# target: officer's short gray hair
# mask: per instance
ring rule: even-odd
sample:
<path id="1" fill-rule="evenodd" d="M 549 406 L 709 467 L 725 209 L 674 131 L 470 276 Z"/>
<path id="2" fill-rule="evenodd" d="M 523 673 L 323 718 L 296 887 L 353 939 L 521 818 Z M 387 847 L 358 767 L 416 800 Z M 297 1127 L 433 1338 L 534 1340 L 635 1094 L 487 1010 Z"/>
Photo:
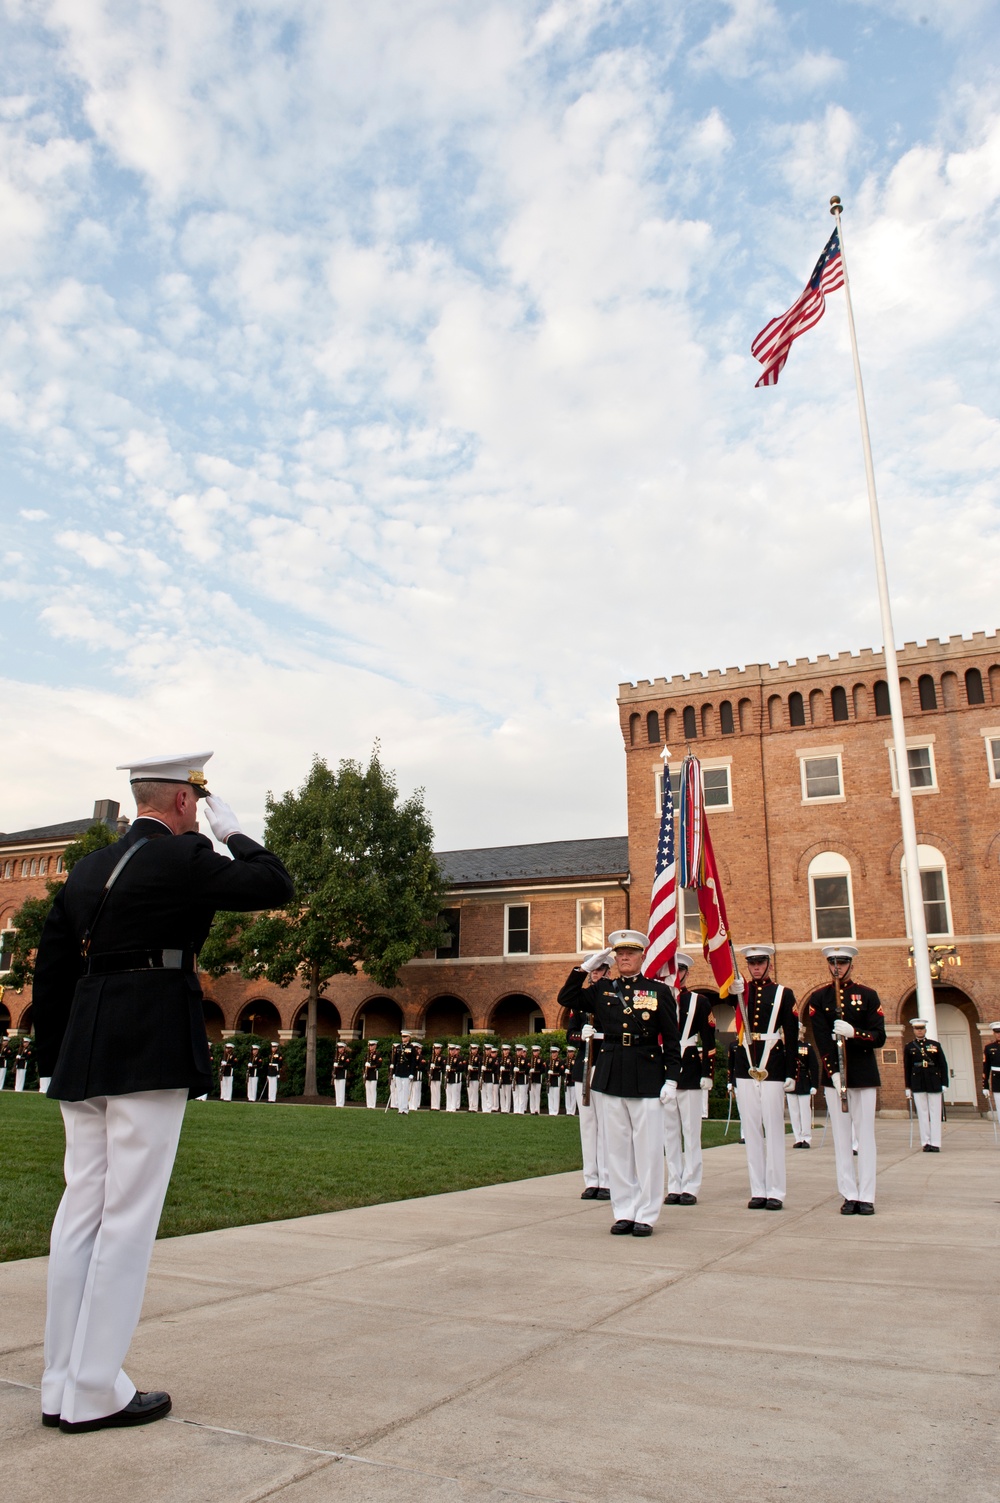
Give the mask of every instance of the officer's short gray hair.
<path id="1" fill-rule="evenodd" d="M 176 792 L 180 784 L 149 780 L 151 781 L 138 781 L 131 784 L 137 807 L 146 806 L 163 812 L 172 806 Z"/>

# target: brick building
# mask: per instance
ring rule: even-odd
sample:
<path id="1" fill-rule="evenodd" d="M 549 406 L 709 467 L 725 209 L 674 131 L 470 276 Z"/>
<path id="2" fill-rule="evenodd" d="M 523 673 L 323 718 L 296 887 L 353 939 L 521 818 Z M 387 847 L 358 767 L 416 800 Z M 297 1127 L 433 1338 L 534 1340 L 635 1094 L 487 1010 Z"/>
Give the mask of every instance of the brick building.
<path id="1" fill-rule="evenodd" d="M 619 706 L 627 755 L 629 844 L 634 912 L 647 912 L 659 818 L 660 754 L 667 745 L 674 778 L 688 745 L 702 760 L 711 829 L 736 942 L 775 943 L 777 976 L 801 997 L 828 979 L 820 945 L 847 938 L 860 949 L 854 973 L 881 993 L 887 1022 L 882 1105 L 903 1107 L 902 1052 L 916 1008 L 901 869 L 902 847 L 883 655 L 866 650 L 852 653 L 620 685 Z M 927 927 L 934 963 L 939 1033 L 954 1074 L 948 1100 L 976 1103 L 983 1040 L 1000 1009 L 1000 638 L 979 632 L 972 637 L 905 645 L 899 657 Z M 710 973 L 700 958 L 692 980 L 705 981 Z"/>

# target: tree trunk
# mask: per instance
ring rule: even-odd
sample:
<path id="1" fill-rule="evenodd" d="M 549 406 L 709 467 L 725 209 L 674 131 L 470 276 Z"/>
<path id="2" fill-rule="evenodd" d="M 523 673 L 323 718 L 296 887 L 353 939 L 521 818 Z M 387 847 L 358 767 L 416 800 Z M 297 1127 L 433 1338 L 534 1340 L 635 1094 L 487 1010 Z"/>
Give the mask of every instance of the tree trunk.
<path id="1" fill-rule="evenodd" d="M 317 1033 L 317 1014 L 318 992 L 320 976 L 318 962 L 313 962 L 310 967 L 306 1030 L 306 1056 L 304 1090 L 305 1098 L 318 1096 L 317 1083 L 317 1059 L 316 1055 Z"/>

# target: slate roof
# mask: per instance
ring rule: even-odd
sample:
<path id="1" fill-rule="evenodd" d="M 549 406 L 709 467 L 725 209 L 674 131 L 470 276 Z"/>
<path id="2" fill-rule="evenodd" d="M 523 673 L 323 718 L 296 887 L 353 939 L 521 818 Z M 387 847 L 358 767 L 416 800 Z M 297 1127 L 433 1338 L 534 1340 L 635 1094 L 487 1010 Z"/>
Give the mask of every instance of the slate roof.
<path id="1" fill-rule="evenodd" d="M 49 841 L 70 840 L 85 833 L 96 821 L 92 817 L 65 821 L 57 824 L 11 833 L 0 833 L 0 847 L 40 843 Z"/>
<path id="2" fill-rule="evenodd" d="M 441 852 L 435 853 L 449 888 L 467 886 L 618 878 L 628 875 L 628 836 L 603 838 L 571 840 Z"/>

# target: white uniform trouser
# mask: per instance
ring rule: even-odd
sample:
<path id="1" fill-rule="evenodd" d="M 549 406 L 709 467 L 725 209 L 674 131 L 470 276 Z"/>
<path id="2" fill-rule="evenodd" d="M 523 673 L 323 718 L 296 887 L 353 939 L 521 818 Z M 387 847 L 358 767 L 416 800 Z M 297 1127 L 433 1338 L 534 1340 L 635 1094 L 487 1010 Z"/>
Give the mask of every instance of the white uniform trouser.
<path id="1" fill-rule="evenodd" d="M 782 1082 L 769 1080 L 758 1083 L 751 1079 L 737 1079 L 735 1084 L 743 1135 L 746 1147 L 751 1197 L 784 1200 L 786 1191 L 785 1136 L 784 1129 L 784 1090 Z"/>
<path id="2" fill-rule="evenodd" d="M 25 1089 L 27 1070 L 26 1068 L 15 1069 L 15 1081 L 14 1090 L 22 1093 Z"/>
<path id="3" fill-rule="evenodd" d="M 459 1112 L 461 1105 L 461 1081 L 453 1083 L 445 1083 L 446 1112 Z"/>
<path id="4" fill-rule="evenodd" d="M 277 1099 L 278 1093 L 279 1077 L 276 1075 L 272 1076 L 270 1074 L 267 1078 L 268 1096 L 269 1103 L 275 1103 Z"/>
<path id="5" fill-rule="evenodd" d="M 467 1084 L 468 1109 L 471 1113 L 480 1111 L 480 1080 L 468 1079 Z"/>
<path id="6" fill-rule="evenodd" d="M 392 1078 L 395 1089 L 395 1101 L 396 1109 L 402 1114 L 408 1114 L 411 1101 L 411 1089 L 412 1081 L 410 1077 L 396 1076 Z"/>
<path id="7" fill-rule="evenodd" d="M 170 1089 L 60 1103 L 67 1137 L 64 1165 L 66 1188 L 52 1225 L 41 1409 L 75 1423 L 103 1417 L 125 1408 L 137 1390 L 121 1367 L 140 1316 L 149 1262 L 184 1117 L 187 1090 Z"/>
<path id="8" fill-rule="evenodd" d="M 513 1088 L 511 1084 L 502 1084 L 499 1085 L 499 1104 L 498 1109 L 502 1112 L 510 1113 L 512 1111 L 513 1099 Z"/>
<path id="9" fill-rule="evenodd" d="M 377 1098 L 378 1080 L 365 1080 L 365 1089 L 366 1107 L 369 1109 L 375 1109 L 377 1105 Z"/>
<path id="10" fill-rule="evenodd" d="M 566 1083 L 565 1100 L 565 1110 L 567 1115 L 575 1115 L 578 1108 L 578 1101 L 576 1084 L 568 1079 Z"/>
<path id="11" fill-rule="evenodd" d="M 664 1141 L 667 1177 L 667 1193 L 697 1195 L 701 1186 L 703 1169 L 702 1148 L 702 1093 L 700 1087 L 695 1090 L 678 1090 L 675 1099 L 663 1106 L 664 1126 Z"/>
<path id="12" fill-rule="evenodd" d="M 533 1083 L 529 1085 L 529 1110 L 531 1114 L 540 1114 L 541 1108 L 541 1097 L 542 1087 L 540 1082 L 538 1083 Z"/>
<path id="13" fill-rule="evenodd" d="M 8 1067 L 4 1064 L 0 1064 L 0 1092 L 4 1088 L 6 1077 Z"/>
<path id="14" fill-rule="evenodd" d="M 439 1080 L 431 1080 L 429 1084 L 430 1110 L 441 1110 L 441 1096 L 442 1082 Z"/>
<path id="15" fill-rule="evenodd" d="M 257 1101 L 259 1093 L 259 1077 L 255 1075 L 248 1075 L 247 1080 L 247 1097 L 248 1101 Z"/>
<path id="16" fill-rule="evenodd" d="M 231 1101 L 233 1088 L 233 1075 L 225 1075 L 220 1077 L 220 1099 L 224 1101 Z"/>
<path id="17" fill-rule="evenodd" d="M 397 1084 L 395 1075 L 391 1075 L 389 1083 L 389 1106 L 392 1108 L 398 1108 L 397 1093 Z"/>
<path id="18" fill-rule="evenodd" d="M 496 1108 L 498 1087 L 494 1084 L 483 1080 L 481 1090 L 481 1109 L 483 1113 L 492 1113 Z"/>
<path id="19" fill-rule="evenodd" d="M 847 1090 L 848 1112 L 842 1112 L 838 1093 L 828 1086 L 825 1095 L 834 1145 L 838 1188 L 844 1199 L 874 1204 L 876 1185 L 875 1113 L 877 1092 L 875 1087 Z M 858 1145 L 856 1165 L 852 1146 L 852 1139 L 856 1135 Z"/>
<path id="20" fill-rule="evenodd" d="M 341 1079 L 335 1079 L 333 1083 L 334 1087 L 334 1099 L 336 1107 L 344 1107 L 346 1103 L 346 1087 L 347 1083 L 346 1078 Z"/>
<path id="21" fill-rule="evenodd" d="M 918 1120 L 921 1146 L 929 1145 L 937 1147 L 941 1147 L 942 1093 L 926 1093 L 914 1091 L 912 1097 Z"/>
<path id="22" fill-rule="evenodd" d="M 529 1088 L 527 1083 L 519 1083 L 514 1085 L 513 1090 L 513 1112 L 516 1114 L 525 1114 L 527 1110 Z"/>
<path id="23" fill-rule="evenodd" d="M 549 1115 L 558 1115 L 560 1110 L 560 1088 L 558 1085 L 554 1087 L 548 1087 L 547 1092 L 547 1106 Z"/>
<path id="24" fill-rule="evenodd" d="M 575 1100 L 579 1113 L 585 1187 L 607 1188 L 609 1184 L 606 1157 L 605 1135 L 602 1119 L 602 1106 L 607 1098 L 592 1090 L 589 1105 L 583 1104 L 583 1082 L 576 1082 L 573 1087 Z"/>
<path id="25" fill-rule="evenodd" d="M 808 1094 L 803 1095 L 789 1094 L 787 1098 L 789 1117 L 795 1142 L 811 1142 L 812 1128 L 812 1097 Z"/>
<path id="26" fill-rule="evenodd" d="M 628 1098 L 593 1092 L 600 1100 L 599 1114 L 601 1122 L 613 1214 L 615 1219 L 654 1225 L 661 1211 L 664 1195 L 663 1114 L 659 1098 Z"/>
<path id="27" fill-rule="evenodd" d="M 410 1087 L 410 1110 L 419 1110 L 421 1105 L 423 1081 L 421 1077 L 414 1077 L 411 1082 Z"/>

